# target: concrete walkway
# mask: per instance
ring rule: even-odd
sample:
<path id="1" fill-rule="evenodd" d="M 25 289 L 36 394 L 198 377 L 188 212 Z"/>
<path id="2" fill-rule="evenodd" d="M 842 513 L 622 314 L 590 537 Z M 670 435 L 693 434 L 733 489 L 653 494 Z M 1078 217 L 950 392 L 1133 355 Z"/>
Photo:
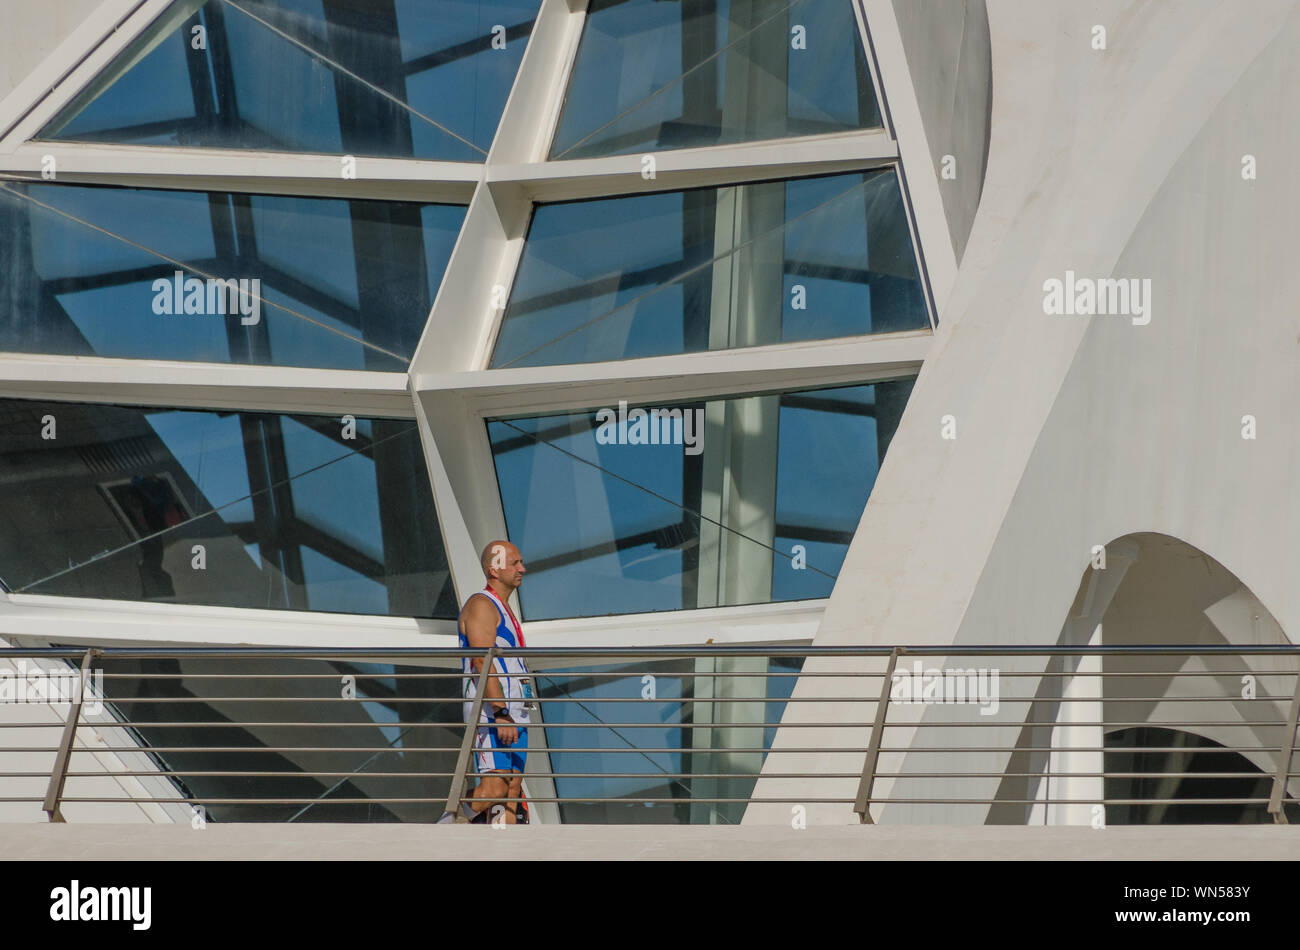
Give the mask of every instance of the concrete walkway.
<path id="1" fill-rule="evenodd" d="M 778 826 L 565 826 L 489 827 L 381 824 L 211 824 L 198 830 L 186 825 L 0 824 L 0 853 L 7 860 L 226 860 L 237 859 L 401 860 L 540 859 L 687 860 L 838 859 L 881 860 L 1294 860 L 1300 857 L 1300 826 L 1139 826 L 1105 828 L 982 826 L 816 826 L 801 830 Z"/>

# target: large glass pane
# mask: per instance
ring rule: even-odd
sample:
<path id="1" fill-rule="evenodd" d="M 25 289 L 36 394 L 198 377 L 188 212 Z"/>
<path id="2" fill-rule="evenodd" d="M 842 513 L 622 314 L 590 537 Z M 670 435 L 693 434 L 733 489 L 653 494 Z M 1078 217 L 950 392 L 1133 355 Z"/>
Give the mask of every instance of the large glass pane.
<path id="1" fill-rule="evenodd" d="M 927 328 L 929 323 L 897 176 L 891 169 L 861 173 L 541 205 L 537 206 L 492 361 L 494 367 L 579 363 Z"/>
<path id="2" fill-rule="evenodd" d="M 561 820 L 567 823 L 678 823 L 739 824 L 746 805 L 713 799 L 748 799 L 756 781 L 751 777 L 761 770 L 802 663 L 802 658 L 735 657 L 579 668 L 542 672 L 535 676 L 547 725 L 547 743 L 558 796 L 609 801 L 572 801 L 560 804 Z"/>
<path id="3" fill-rule="evenodd" d="M 465 214 L 464 206 L 72 185 L 0 183 L 0 351 L 18 352 L 405 371 L 428 316 Z"/>
<path id="4" fill-rule="evenodd" d="M 519 597 L 528 619 L 593 616 L 828 597 L 911 389 L 912 379 L 867 385 L 649 407 L 620 405 L 592 411 L 488 422 L 488 430 L 510 538 L 521 548 L 529 571 Z"/>
<path id="5" fill-rule="evenodd" d="M 0 400 L 0 525 L 0 577 L 11 591 L 30 593 L 227 606 L 453 618 L 457 608 L 415 423 L 405 420 L 355 419 L 355 427 L 335 417 L 244 412 L 161 409 Z"/>
<path id="6" fill-rule="evenodd" d="M 175 3 L 100 76 L 48 125 L 40 137 L 67 140 L 317 152 L 481 162 L 491 143 L 539 6 L 539 0 L 381 0 L 369 4 L 343 0 L 185 0 Z"/>
<path id="7" fill-rule="evenodd" d="M 435 821 L 442 813 L 463 732 L 458 672 L 449 678 L 427 668 L 290 659 L 187 658 L 181 659 L 101 659 L 106 706 L 119 718 L 135 724 L 130 731 L 160 770 L 188 773 L 172 777 L 177 796 L 200 800 L 206 821 L 262 822 Z M 345 675 L 353 677 L 354 702 L 339 702 Z M 322 723 L 320 727 L 293 726 L 295 722 Z M 266 799 L 293 800 L 276 804 Z"/>
<path id="8" fill-rule="evenodd" d="M 684 0 L 675 4 L 652 0 L 592 0 L 551 157 L 574 158 L 825 133 L 881 126 L 881 121 L 858 28 L 849 0 Z"/>

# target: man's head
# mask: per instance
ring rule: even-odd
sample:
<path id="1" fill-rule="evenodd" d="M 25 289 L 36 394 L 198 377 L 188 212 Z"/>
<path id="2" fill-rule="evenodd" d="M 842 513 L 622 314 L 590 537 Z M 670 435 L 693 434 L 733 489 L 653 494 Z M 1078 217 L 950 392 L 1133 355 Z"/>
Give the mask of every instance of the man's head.
<path id="1" fill-rule="evenodd" d="M 481 562 L 485 577 L 490 581 L 495 579 L 508 590 L 514 590 L 519 587 L 526 570 L 520 553 L 517 547 L 508 541 L 497 540 L 489 543 L 482 551 Z"/>

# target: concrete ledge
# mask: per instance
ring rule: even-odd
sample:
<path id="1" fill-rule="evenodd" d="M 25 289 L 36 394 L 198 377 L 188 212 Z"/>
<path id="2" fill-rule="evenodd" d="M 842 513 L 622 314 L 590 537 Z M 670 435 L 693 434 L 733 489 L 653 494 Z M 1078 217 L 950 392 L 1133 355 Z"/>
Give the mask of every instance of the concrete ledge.
<path id="1" fill-rule="evenodd" d="M 792 859 L 813 860 L 1294 860 L 1300 853 L 1300 826 L 1129 826 L 1095 830 L 1079 827 L 966 826 L 816 826 L 801 830 L 775 826 L 533 826 L 504 828 L 407 824 L 212 824 L 197 830 L 186 825 L 0 824 L 0 838 L 6 860 L 473 860 L 477 859 L 732 860 Z"/>

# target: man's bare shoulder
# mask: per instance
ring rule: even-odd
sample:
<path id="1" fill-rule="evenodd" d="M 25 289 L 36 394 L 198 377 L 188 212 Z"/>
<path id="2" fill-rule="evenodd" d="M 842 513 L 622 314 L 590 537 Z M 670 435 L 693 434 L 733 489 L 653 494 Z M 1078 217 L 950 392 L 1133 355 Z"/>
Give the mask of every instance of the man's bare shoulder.
<path id="1" fill-rule="evenodd" d="M 486 618 L 493 617 L 498 613 L 488 597 L 480 592 L 475 592 L 466 602 L 461 611 L 461 616 L 468 618 Z"/>

